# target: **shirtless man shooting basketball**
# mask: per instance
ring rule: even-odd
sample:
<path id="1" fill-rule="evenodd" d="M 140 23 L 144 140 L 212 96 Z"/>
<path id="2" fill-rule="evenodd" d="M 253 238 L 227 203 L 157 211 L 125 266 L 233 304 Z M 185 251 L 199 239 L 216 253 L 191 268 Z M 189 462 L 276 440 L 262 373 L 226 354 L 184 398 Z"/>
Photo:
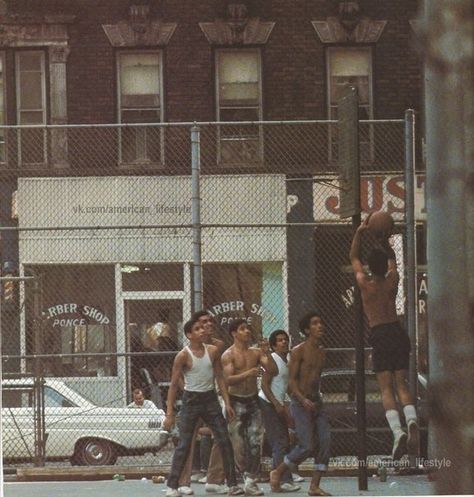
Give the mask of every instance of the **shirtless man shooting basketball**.
<path id="1" fill-rule="evenodd" d="M 377 234 L 380 248 L 373 248 L 368 257 L 368 264 L 371 274 L 367 276 L 360 259 L 361 234 L 369 228 L 369 217 L 358 228 L 354 236 L 350 252 L 350 259 L 357 283 L 360 289 L 363 306 L 370 328 L 369 342 L 373 348 L 373 368 L 377 378 L 387 419 L 394 436 L 392 455 L 393 460 L 399 460 L 405 453 L 416 454 L 418 446 L 418 432 L 417 417 L 413 398 L 408 388 L 407 373 L 409 364 L 410 342 L 406 331 L 400 326 L 396 311 L 396 300 L 399 278 L 395 254 L 389 243 L 389 239 L 393 226 L 388 231 Z M 393 386 L 394 382 L 399 400 L 403 408 L 409 436 L 402 429 Z"/>

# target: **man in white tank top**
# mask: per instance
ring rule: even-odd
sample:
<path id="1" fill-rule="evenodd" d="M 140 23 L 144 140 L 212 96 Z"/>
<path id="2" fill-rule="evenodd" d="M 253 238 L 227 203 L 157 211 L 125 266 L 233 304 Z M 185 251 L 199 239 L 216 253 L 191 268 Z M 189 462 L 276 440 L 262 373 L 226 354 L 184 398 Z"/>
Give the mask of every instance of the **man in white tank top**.
<path id="1" fill-rule="evenodd" d="M 274 469 L 282 463 L 285 454 L 289 452 L 290 444 L 288 433 L 288 427 L 291 420 L 288 410 L 284 403 L 288 388 L 288 369 L 289 335 L 283 330 L 274 330 L 269 337 L 269 344 L 273 351 L 272 356 L 278 369 L 277 373 L 266 372 L 262 378 L 261 390 L 259 394 L 262 416 L 267 438 L 271 446 Z M 286 492 L 292 492 L 300 490 L 301 486 L 294 484 L 291 471 L 287 468 L 281 478 L 281 489 Z"/>
<path id="2" fill-rule="evenodd" d="M 215 439 L 220 448 L 230 496 L 242 495 L 245 491 L 236 485 L 236 477 L 233 451 L 227 428 L 227 424 L 218 401 L 215 386 L 216 381 L 222 395 L 227 416 L 231 420 L 234 416 L 234 412 L 231 406 L 217 348 L 213 345 L 208 345 L 204 343 L 207 337 L 206 332 L 198 320 L 194 319 L 186 323 L 184 327 L 185 334 L 191 343 L 178 353 L 174 360 L 170 386 L 167 399 L 167 413 L 163 426 L 165 430 L 170 430 L 175 421 L 174 407 L 181 378 L 184 378 L 184 391 L 179 425 L 180 439 L 174 453 L 170 473 L 168 479 L 166 497 L 179 497 L 179 477 L 185 465 L 187 456 L 190 450 L 194 431 L 197 424 L 201 418 L 211 428 Z"/>

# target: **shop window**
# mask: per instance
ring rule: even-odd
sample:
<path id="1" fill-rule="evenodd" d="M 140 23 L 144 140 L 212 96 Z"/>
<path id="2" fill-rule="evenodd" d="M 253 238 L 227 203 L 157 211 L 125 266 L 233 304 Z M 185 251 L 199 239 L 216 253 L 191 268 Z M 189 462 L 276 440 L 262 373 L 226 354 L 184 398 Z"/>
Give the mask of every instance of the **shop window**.
<path id="1" fill-rule="evenodd" d="M 328 77 L 328 111 L 329 119 L 338 120 L 337 105 L 344 87 L 348 85 L 356 87 L 358 91 L 359 103 L 359 120 L 373 120 L 372 73 L 372 56 L 370 48 L 337 48 L 333 47 L 328 49 L 327 55 L 328 67 L 327 73 Z M 360 146 L 360 161 L 373 161 L 374 153 L 373 125 L 364 125 L 359 128 Z M 329 156 L 330 160 L 337 160 L 337 134 L 336 127 L 330 127 Z"/>
<path id="2" fill-rule="evenodd" d="M 119 122 L 123 124 L 156 124 L 162 122 L 163 113 L 162 96 L 162 65 L 160 52 L 119 52 L 117 58 Z M 162 128 L 150 126 L 133 126 L 120 128 L 120 164 L 155 164 L 164 162 L 163 151 L 164 151 Z"/>
<path id="3" fill-rule="evenodd" d="M 203 269 L 203 289 L 205 306 L 214 317 L 222 336 L 228 343 L 232 341 L 227 332 L 228 325 L 232 320 L 240 318 L 246 319 L 254 333 L 254 340 L 256 341 L 263 336 L 268 336 L 273 330 L 285 327 L 284 311 L 282 269 L 281 263 L 245 263 L 241 264 L 204 264 Z"/>
<path id="4" fill-rule="evenodd" d="M 260 50 L 255 49 L 227 50 L 223 49 L 216 51 L 216 83 L 217 105 L 217 120 L 222 122 L 243 121 L 262 121 L 261 70 Z M 249 165 L 261 162 L 263 158 L 262 127 L 257 125 L 235 125 L 218 126 L 218 163 L 224 165 Z"/>
<path id="5" fill-rule="evenodd" d="M 115 376 L 117 371 L 115 354 L 117 350 L 115 319 L 115 287 L 113 266 L 79 266 L 68 266 L 34 267 L 35 273 L 42 276 L 42 290 L 41 329 L 38 328 L 37 311 L 37 301 L 26 286 L 26 345 L 27 355 L 37 353 L 45 354 L 43 361 L 43 370 L 46 375 L 62 377 L 77 376 Z M 37 333 L 42 333 L 43 337 L 41 341 L 36 340 Z"/>

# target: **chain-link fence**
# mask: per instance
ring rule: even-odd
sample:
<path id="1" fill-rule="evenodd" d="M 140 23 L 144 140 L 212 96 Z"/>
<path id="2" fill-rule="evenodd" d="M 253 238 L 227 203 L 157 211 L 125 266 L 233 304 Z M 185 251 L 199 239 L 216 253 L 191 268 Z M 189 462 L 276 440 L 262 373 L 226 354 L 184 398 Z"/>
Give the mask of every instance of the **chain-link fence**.
<path id="1" fill-rule="evenodd" d="M 230 344 L 227 326 L 235 318 L 246 318 L 257 340 L 280 328 L 289 330 L 294 344 L 302 340 L 298 323 L 303 314 L 316 308 L 321 311 L 326 325 L 325 346 L 329 349 L 327 368 L 354 370 L 354 283 L 349 264 L 351 225 L 339 217 L 340 193 L 337 162 L 337 123 L 333 121 L 286 122 L 18 127 L 1 127 L 0 169 L 3 199 L 12 209 L 3 209 L 2 244 L 2 353 L 4 377 L 13 382 L 20 376 L 45 377 L 45 459 L 64 459 L 79 464 L 104 464 L 116 462 L 117 456 L 152 453 L 160 446 L 159 429 L 161 412 L 128 408 L 134 388 L 142 388 L 146 397 L 163 409 L 174 355 L 183 345 L 183 324 L 195 310 L 196 294 L 215 319 L 220 337 Z M 396 309 L 402 317 L 407 309 L 404 276 L 405 244 L 405 124 L 403 120 L 360 122 L 361 202 L 364 214 L 386 209 L 397 222 L 393 241 L 401 276 Z M 21 385 L 4 396 L 4 458 L 30 461 L 35 452 L 33 420 L 27 412 L 33 397 Z M 340 405 L 353 402 L 352 378 L 326 380 L 328 408 L 335 409 L 333 429 L 343 435 L 334 456 L 356 454 L 356 420 L 341 417 Z M 369 451 L 390 451 L 389 431 L 377 410 L 370 435 L 381 438 Z M 423 174 L 416 176 L 416 220 L 423 223 Z M 424 331 L 420 326 L 420 363 L 425 364 Z M 367 402 L 379 406 L 379 398 L 369 389 Z M 371 367 L 370 350 L 366 341 L 366 367 Z M 140 457 L 127 462 L 142 464 Z"/>

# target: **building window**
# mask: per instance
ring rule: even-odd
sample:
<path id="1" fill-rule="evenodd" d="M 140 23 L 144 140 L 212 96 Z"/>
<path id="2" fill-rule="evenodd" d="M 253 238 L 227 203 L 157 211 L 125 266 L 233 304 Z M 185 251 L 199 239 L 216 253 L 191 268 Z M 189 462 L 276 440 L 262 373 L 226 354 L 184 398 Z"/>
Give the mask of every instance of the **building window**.
<path id="1" fill-rule="evenodd" d="M 0 126 L 6 125 L 5 114 L 5 100 L 4 77 L 4 68 L 5 66 L 4 53 L 0 52 Z M 1 128 L 0 131 L 0 163 L 4 163 L 6 159 L 5 152 L 5 129 Z"/>
<path id="2" fill-rule="evenodd" d="M 372 54 L 370 48 L 328 48 L 328 87 L 329 120 L 337 120 L 337 104 L 344 86 L 349 85 L 356 87 L 358 91 L 359 101 L 359 119 L 364 120 L 373 119 L 372 75 Z M 373 161 L 373 132 L 372 125 L 360 126 L 360 161 Z M 330 160 L 337 160 L 337 134 L 332 126 L 329 147 Z"/>
<path id="3" fill-rule="evenodd" d="M 256 49 L 242 50 L 223 50 L 216 50 L 216 84 L 217 106 L 217 120 L 225 122 L 236 121 L 262 121 L 261 59 L 260 51 Z M 238 164 L 239 165 L 260 163 L 263 158 L 262 127 L 257 125 L 227 125 L 218 127 L 218 163 L 226 165 Z"/>
<path id="4" fill-rule="evenodd" d="M 163 116 L 162 71 L 161 52 L 120 52 L 117 57 L 119 122 L 125 124 L 156 124 L 162 122 Z M 120 163 L 125 164 L 155 164 L 164 162 L 163 151 L 163 134 L 161 128 L 150 126 L 140 126 L 121 129 L 120 134 Z"/>
<path id="5" fill-rule="evenodd" d="M 46 94 L 45 71 L 45 54 L 41 51 L 17 51 L 15 57 L 16 91 L 17 113 L 16 120 L 18 124 L 26 126 L 33 125 L 46 125 Z M 47 157 L 46 141 L 47 137 L 45 128 L 28 128 L 18 130 L 18 164 L 23 165 L 42 165 L 46 163 Z"/>

